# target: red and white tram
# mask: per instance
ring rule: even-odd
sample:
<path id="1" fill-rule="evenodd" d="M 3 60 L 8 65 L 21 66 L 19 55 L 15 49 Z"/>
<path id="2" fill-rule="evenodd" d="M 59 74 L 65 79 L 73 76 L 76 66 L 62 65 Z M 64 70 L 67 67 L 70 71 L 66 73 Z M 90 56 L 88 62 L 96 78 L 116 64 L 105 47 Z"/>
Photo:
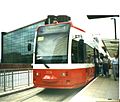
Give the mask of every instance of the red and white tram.
<path id="1" fill-rule="evenodd" d="M 95 58 L 98 57 L 98 45 L 96 41 L 91 37 L 88 36 L 85 31 L 75 26 L 70 22 L 57 22 L 59 23 L 52 24 L 48 24 L 44 26 L 40 26 L 37 30 L 37 32 L 35 36 L 34 46 L 33 63 L 33 82 L 35 87 L 52 88 L 61 88 L 59 89 L 66 88 L 70 89 L 73 88 L 77 88 L 85 85 L 91 81 L 95 76 L 95 66 L 94 61 L 95 63 Z"/>

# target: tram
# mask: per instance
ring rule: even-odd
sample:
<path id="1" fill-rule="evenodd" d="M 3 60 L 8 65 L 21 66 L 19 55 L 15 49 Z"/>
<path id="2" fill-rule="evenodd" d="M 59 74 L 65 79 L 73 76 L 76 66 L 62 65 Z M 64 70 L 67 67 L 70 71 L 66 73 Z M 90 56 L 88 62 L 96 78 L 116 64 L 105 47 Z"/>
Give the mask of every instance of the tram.
<path id="1" fill-rule="evenodd" d="M 58 22 L 57 20 L 51 24 L 47 24 L 43 26 L 38 27 L 35 37 L 34 44 L 33 64 L 33 82 L 35 87 L 49 88 L 68 89 L 76 88 L 81 87 L 89 83 L 95 76 L 95 58 L 97 58 L 99 53 L 99 49 L 98 42 L 91 36 L 87 35 L 87 33 L 82 29 L 75 26 L 72 22 L 73 21 L 62 22 Z"/>

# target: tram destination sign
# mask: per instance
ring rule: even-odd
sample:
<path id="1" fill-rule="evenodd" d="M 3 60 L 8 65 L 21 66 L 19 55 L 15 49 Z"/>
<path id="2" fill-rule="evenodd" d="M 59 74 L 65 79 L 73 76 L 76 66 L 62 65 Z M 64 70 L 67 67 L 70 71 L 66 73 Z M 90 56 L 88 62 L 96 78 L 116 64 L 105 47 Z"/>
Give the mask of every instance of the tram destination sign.
<path id="1" fill-rule="evenodd" d="M 38 34 L 41 34 L 39 35 L 44 34 L 49 34 L 54 33 L 67 32 L 69 31 L 69 28 L 70 24 L 58 24 L 56 25 L 52 25 L 46 26 L 42 26 L 38 28 Z"/>

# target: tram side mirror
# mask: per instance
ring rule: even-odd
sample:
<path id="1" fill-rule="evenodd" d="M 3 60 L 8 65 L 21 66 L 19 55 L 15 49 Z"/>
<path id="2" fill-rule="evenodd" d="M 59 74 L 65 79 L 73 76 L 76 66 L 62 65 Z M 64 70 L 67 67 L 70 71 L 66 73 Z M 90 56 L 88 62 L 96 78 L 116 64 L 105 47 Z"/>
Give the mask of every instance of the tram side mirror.
<path id="1" fill-rule="evenodd" d="M 28 43 L 28 51 L 31 51 L 31 43 Z"/>

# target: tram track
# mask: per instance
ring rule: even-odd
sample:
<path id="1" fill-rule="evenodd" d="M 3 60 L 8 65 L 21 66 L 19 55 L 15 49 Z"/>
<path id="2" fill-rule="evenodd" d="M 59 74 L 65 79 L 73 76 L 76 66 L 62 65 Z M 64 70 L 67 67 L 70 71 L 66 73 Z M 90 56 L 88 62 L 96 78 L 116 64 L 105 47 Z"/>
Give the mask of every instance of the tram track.
<path id="1" fill-rule="evenodd" d="M 30 88 L 32 89 L 21 91 L 22 92 L 18 92 L 11 94 L 8 95 L 3 97 L 0 97 L 0 102 L 67 102 L 73 97 L 80 91 L 81 91 L 82 88 L 72 89 L 52 89 L 36 88 Z"/>
<path id="2" fill-rule="evenodd" d="M 11 93 L 1 96 L 0 98 L 0 102 L 22 102 L 22 101 L 34 96 L 35 95 L 45 89 L 41 88 L 33 88 L 35 87 L 28 89 L 30 90 L 25 89 L 27 90 L 24 90 L 13 92 L 10 94 Z"/>
<path id="3" fill-rule="evenodd" d="M 75 95 L 83 88 L 78 88 L 76 89 L 44 89 L 43 91 L 39 92 L 35 95 L 34 95 L 31 97 L 29 97 L 20 101 L 21 102 L 67 102 Z"/>

